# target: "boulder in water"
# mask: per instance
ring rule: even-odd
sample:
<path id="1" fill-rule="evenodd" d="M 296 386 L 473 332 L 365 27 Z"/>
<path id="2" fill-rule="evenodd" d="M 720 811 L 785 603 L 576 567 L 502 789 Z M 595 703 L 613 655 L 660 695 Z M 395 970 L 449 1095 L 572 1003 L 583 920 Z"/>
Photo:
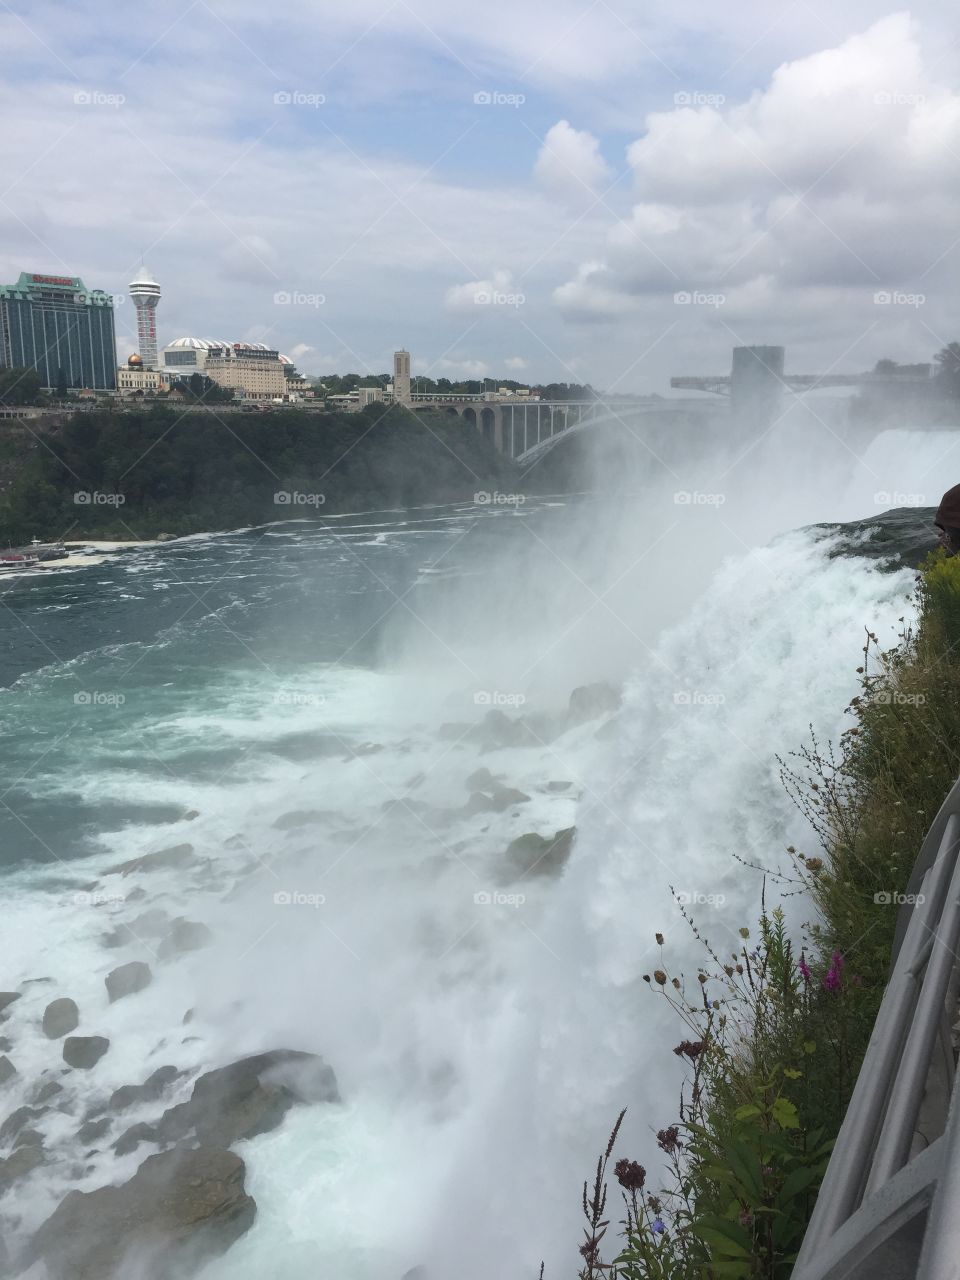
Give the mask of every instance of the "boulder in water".
<path id="1" fill-rule="evenodd" d="M 0 1088 L 17 1075 L 17 1071 L 10 1059 L 5 1055 L 0 1055 Z"/>
<path id="2" fill-rule="evenodd" d="M 253 1056 L 204 1074 L 196 1081 L 190 1100 L 167 1110 L 155 1127 L 158 1141 L 179 1141 L 192 1131 L 203 1145 L 228 1146 L 241 1139 L 253 1137 L 277 1127 L 294 1103 L 335 1102 L 340 1101 L 334 1071 L 317 1055 L 295 1051 L 279 1050 Z"/>
<path id="3" fill-rule="evenodd" d="M 80 1127 L 77 1135 L 81 1143 L 88 1145 L 99 1140 L 107 1131 L 112 1123 L 109 1116 L 85 1121 Z"/>
<path id="4" fill-rule="evenodd" d="M 0 1144 L 10 1143 L 30 1121 L 38 1118 L 44 1114 L 46 1109 L 35 1109 L 28 1106 L 21 1106 L 9 1115 L 0 1126 Z"/>
<path id="5" fill-rule="evenodd" d="M 108 1050 L 110 1045 L 109 1039 L 101 1036 L 68 1036 L 63 1045 L 63 1057 L 68 1066 L 85 1070 L 93 1068 Z"/>
<path id="6" fill-rule="evenodd" d="M 571 726 L 583 723 L 620 709 L 622 699 L 620 692 L 611 685 L 601 682 L 575 688 L 570 696 L 567 717 Z"/>
<path id="7" fill-rule="evenodd" d="M 546 838 L 534 833 L 528 833 L 513 840 L 507 848 L 506 857 L 509 871 L 516 877 L 535 875 L 549 875 L 560 871 L 569 859 L 576 829 L 572 827 L 557 832 L 552 838 Z"/>
<path id="8" fill-rule="evenodd" d="M 196 865 L 201 861 L 195 854 L 192 844 L 182 843 L 120 863 L 107 869 L 103 874 L 120 874 L 125 877 L 135 872 L 172 869 L 181 869 Z"/>
<path id="9" fill-rule="evenodd" d="M 205 1148 L 190 1150 L 179 1148 L 147 1157 L 131 1180 L 119 1186 L 104 1186 L 92 1192 L 71 1191 L 33 1237 L 27 1261 L 43 1260 L 51 1280 L 116 1280 L 136 1274 L 139 1280 L 167 1280 L 173 1274 L 188 1274 L 225 1251 L 252 1225 L 257 1207 L 244 1188 L 245 1165 L 234 1152 Z"/>
<path id="10" fill-rule="evenodd" d="M 0 1021 L 9 1016 L 7 1011 L 10 1005 L 21 998 L 22 993 L 18 992 L 0 991 Z"/>
<path id="11" fill-rule="evenodd" d="M 41 1145 L 33 1144 L 17 1147 L 10 1156 L 5 1159 L 0 1159 L 0 1196 L 4 1193 L 17 1181 L 26 1176 L 45 1162 L 45 1155 Z"/>
<path id="12" fill-rule="evenodd" d="M 190 921 L 182 917 L 178 917 L 173 921 L 170 931 L 159 945 L 157 953 L 158 959 L 165 960 L 184 953 L 200 949 L 209 944 L 213 936 L 208 927 L 202 923 Z"/>
<path id="13" fill-rule="evenodd" d="M 42 1027 L 45 1035 L 50 1039 L 58 1039 L 72 1031 L 79 1025 L 79 1011 L 76 1002 L 66 996 L 55 1000 L 48 1004 L 43 1014 Z"/>
<path id="14" fill-rule="evenodd" d="M 136 993 L 147 987 L 152 980 L 152 973 L 148 964 L 141 961 L 132 961 L 111 971 L 105 979 L 105 983 L 110 1003 Z"/>
<path id="15" fill-rule="evenodd" d="M 142 1085 L 128 1085 L 119 1087 L 111 1096 L 109 1106 L 114 1111 L 145 1102 L 157 1101 L 169 1084 L 179 1077 L 181 1073 L 175 1066 L 165 1065 L 155 1070 Z"/>
<path id="16" fill-rule="evenodd" d="M 56 1081 L 51 1080 L 43 1084 L 37 1089 L 33 1099 L 34 1105 L 40 1105 L 47 1102 L 58 1093 L 62 1091 L 62 1085 Z"/>

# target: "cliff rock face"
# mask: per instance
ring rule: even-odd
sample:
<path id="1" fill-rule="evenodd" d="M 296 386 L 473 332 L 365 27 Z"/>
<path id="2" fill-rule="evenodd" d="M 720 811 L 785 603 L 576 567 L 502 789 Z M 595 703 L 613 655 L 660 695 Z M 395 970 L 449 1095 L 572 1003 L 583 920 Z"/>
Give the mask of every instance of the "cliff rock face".
<path id="1" fill-rule="evenodd" d="M 256 1205 L 244 1189 L 245 1162 L 232 1152 L 213 1148 L 175 1149 L 146 1158 L 132 1179 L 121 1186 L 106 1186 L 89 1193 L 71 1191 L 38 1231 L 33 1239 L 31 1260 L 42 1259 L 52 1280 L 117 1280 L 135 1273 L 139 1280 L 167 1280 L 223 1252 L 252 1225 Z"/>

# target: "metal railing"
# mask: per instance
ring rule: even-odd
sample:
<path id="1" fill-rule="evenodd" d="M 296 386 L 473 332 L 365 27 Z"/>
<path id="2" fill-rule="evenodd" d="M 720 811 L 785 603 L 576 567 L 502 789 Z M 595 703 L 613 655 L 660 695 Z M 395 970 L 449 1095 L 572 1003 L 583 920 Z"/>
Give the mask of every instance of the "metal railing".
<path id="1" fill-rule="evenodd" d="M 831 1158 L 793 1274 L 793 1280 L 958 1280 L 960 1276 L 960 1089 L 956 1089 L 956 1054 L 954 1043 L 960 987 L 960 784 L 957 780 L 923 843 L 898 920 L 891 975 L 853 1094 Z"/>

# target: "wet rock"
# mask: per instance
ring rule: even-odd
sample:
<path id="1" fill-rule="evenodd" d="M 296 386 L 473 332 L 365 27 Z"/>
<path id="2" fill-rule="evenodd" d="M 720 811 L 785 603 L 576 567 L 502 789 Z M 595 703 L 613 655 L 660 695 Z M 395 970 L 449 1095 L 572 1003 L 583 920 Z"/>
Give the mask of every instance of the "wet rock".
<path id="1" fill-rule="evenodd" d="M 622 701 L 621 693 L 612 686 L 603 682 L 575 688 L 570 696 L 567 717 L 568 723 L 572 726 L 597 718 L 619 709 Z"/>
<path id="2" fill-rule="evenodd" d="M 142 1122 L 129 1127 L 114 1144 L 113 1149 L 118 1156 L 124 1156 L 135 1150 L 143 1141 L 154 1142 L 160 1142 L 160 1136 L 156 1128 L 147 1123 Z"/>
<path id="3" fill-rule="evenodd" d="M 429 1274 L 424 1266 L 417 1266 L 404 1273 L 400 1280 L 429 1280 Z"/>
<path id="4" fill-rule="evenodd" d="M 83 1145 L 88 1145 L 98 1141 L 110 1129 L 111 1121 L 109 1117 L 103 1117 L 99 1119 L 85 1121 L 80 1127 L 77 1134 L 79 1140 Z"/>
<path id="5" fill-rule="evenodd" d="M 0 1057 L 0 1088 L 7 1083 L 17 1074 L 16 1068 L 5 1054 Z"/>
<path id="6" fill-rule="evenodd" d="M 530 796 L 516 789 L 494 782 L 485 790 L 473 792 L 463 811 L 467 813 L 488 812 L 501 812 L 515 805 L 530 801 Z"/>
<path id="7" fill-rule="evenodd" d="M 9 1115 L 0 1126 L 0 1144 L 12 1143 L 12 1141 L 24 1127 L 27 1123 L 42 1116 L 46 1109 L 35 1109 L 28 1106 L 21 1106 Z"/>
<path id="8" fill-rule="evenodd" d="M 14 1143 L 15 1149 L 25 1146 L 42 1146 L 43 1142 L 43 1136 L 36 1130 L 28 1127 L 21 1130 Z"/>
<path id="9" fill-rule="evenodd" d="M 103 937 L 104 945 L 111 948 L 139 943 L 143 943 L 145 939 L 154 939 L 162 937 L 169 929 L 173 918 L 165 911 L 159 908 L 153 908 L 142 913 L 129 922 L 120 922 L 112 933 Z"/>
<path id="10" fill-rule="evenodd" d="M 13 1047 L 13 1043 L 7 1036 L 0 1036 L 0 1053 L 9 1053 Z"/>
<path id="11" fill-rule="evenodd" d="M 58 1039 L 72 1031 L 79 1025 L 79 1011 L 75 1002 L 71 998 L 63 997 L 55 1000 L 48 1004 L 43 1014 L 42 1027 L 45 1035 L 50 1039 Z"/>
<path id="12" fill-rule="evenodd" d="M 551 838 L 546 838 L 534 833 L 525 834 L 512 841 L 506 852 L 506 859 L 509 872 L 516 877 L 531 875 L 548 875 L 558 873 L 569 859 L 576 829 L 572 827 L 558 832 Z"/>
<path id="13" fill-rule="evenodd" d="M 183 814 L 182 821 L 192 821 L 201 815 L 197 809 L 192 809 Z"/>
<path id="14" fill-rule="evenodd" d="M 39 1105 L 47 1102 L 58 1093 L 62 1091 L 62 1085 L 56 1081 L 51 1080 L 43 1084 L 37 1089 L 33 1099 L 34 1105 Z"/>
<path id="15" fill-rule="evenodd" d="M 279 1050 L 257 1055 L 206 1073 L 196 1081 L 190 1100 L 167 1110 L 155 1127 L 162 1141 L 178 1141 L 192 1131 L 202 1144 L 215 1146 L 228 1146 L 239 1140 L 270 1131 L 277 1126 L 295 1103 L 338 1102 L 339 1096 L 334 1071 L 317 1055 L 295 1051 Z"/>
<path id="16" fill-rule="evenodd" d="M 105 979 L 105 983 L 110 1003 L 145 989 L 152 980 L 152 973 L 148 964 L 141 961 L 132 961 L 111 971 Z"/>
<path id="17" fill-rule="evenodd" d="M 18 992 L 0 991 L 0 1021 L 8 1015 L 7 1011 L 10 1005 L 21 998 L 22 993 Z"/>
<path id="18" fill-rule="evenodd" d="M 45 1156 L 41 1146 L 33 1145 L 25 1145 L 14 1150 L 12 1154 L 5 1159 L 0 1159 L 0 1196 L 4 1193 L 16 1182 L 26 1176 L 45 1162 Z"/>
<path id="19" fill-rule="evenodd" d="M 181 954 L 200 949 L 209 944 L 213 936 L 207 925 L 180 917 L 175 919 L 169 932 L 159 945 L 157 955 L 160 960 L 169 959 Z"/>
<path id="20" fill-rule="evenodd" d="M 470 792 L 484 791 L 488 789 L 496 783 L 493 775 L 489 769 L 485 767 L 481 767 L 472 773 L 466 780 L 466 786 Z"/>
<path id="21" fill-rule="evenodd" d="M 192 844 L 182 843 L 123 862 L 107 869 L 102 874 L 119 874 L 125 877 L 135 872 L 171 869 L 184 869 L 198 864 L 201 860 L 196 857 Z"/>
<path id="22" fill-rule="evenodd" d="M 175 1066 L 165 1065 L 154 1071 L 142 1085 L 126 1085 L 115 1090 L 110 1099 L 109 1106 L 114 1111 L 125 1109 L 133 1105 L 158 1100 L 167 1087 L 182 1074 Z"/>
<path id="23" fill-rule="evenodd" d="M 299 810 L 289 812 L 278 817 L 271 825 L 278 830 L 292 830 L 304 826 L 311 825 L 334 819 L 339 816 L 335 811 L 319 810 Z"/>
<path id="24" fill-rule="evenodd" d="M 64 1041 L 63 1050 L 63 1057 L 68 1066 L 85 1070 L 90 1069 L 96 1065 L 109 1048 L 110 1042 L 106 1037 L 98 1036 L 70 1036 Z"/>
<path id="25" fill-rule="evenodd" d="M 119 1280 L 135 1269 L 139 1280 L 168 1280 L 171 1274 L 190 1274 L 207 1261 L 226 1251 L 252 1224 L 257 1207 L 244 1188 L 245 1165 L 241 1158 L 230 1151 L 209 1149 L 190 1150 L 178 1149 L 148 1157 L 131 1180 L 119 1186 L 106 1186 L 92 1192 L 71 1191 L 34 1236 L 27 1261 L 43 1260 L 51 1280 Z"/>
<path id="26" fill-rule="evenodd" d="M 558 793 L 565 792 L 573 785 L 571 781 L 553 780 L 547 783 L 547 790 L 551 792 Z"/>

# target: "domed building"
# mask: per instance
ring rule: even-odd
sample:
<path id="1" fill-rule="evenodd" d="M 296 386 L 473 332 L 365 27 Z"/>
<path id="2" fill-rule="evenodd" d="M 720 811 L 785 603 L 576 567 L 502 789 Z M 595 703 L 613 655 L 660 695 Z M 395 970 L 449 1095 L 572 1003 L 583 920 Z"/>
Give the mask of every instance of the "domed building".
<path id="1" fill-rule="evenodd" d="M 163 374 L 158 370 L 146 368 L 143 358 L 135 352 L 128 357 L 126 366 L 120 366 L 117 371 L 117 394 L 122 397 L 140 397 L 167 390 L 168 386 Z"/>
<path id="2" fill-rule="evenodd" d="M 170 374 L 185 375 L 204 370 L 208 356 L 211 351 L 226 348 L 233 345 L 225 341 L 194 337 L 180 337 L 165 346 L 161 354 L 161 369 Z"/>

